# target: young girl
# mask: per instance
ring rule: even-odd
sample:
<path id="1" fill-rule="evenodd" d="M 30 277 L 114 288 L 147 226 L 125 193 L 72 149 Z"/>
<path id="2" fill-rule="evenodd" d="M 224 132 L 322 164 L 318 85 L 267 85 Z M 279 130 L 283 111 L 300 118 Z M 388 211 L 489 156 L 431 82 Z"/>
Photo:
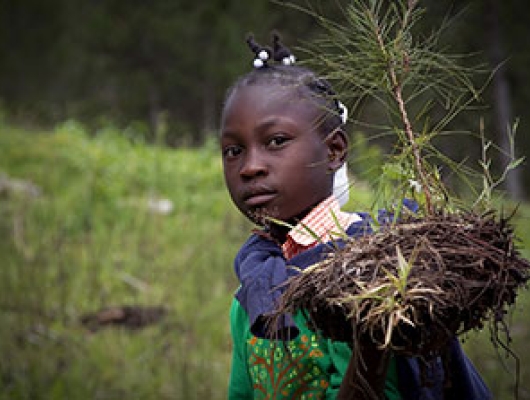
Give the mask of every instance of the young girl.
<path id="1" fill-rule="evenodd" d="M 334 178 L 346 160 L 348 143 L 343 128 L 347 112 L 328 83 L 308 69 L 293 65 L 295 59 L 274 35 L 273 49 L 262 47 L 249 38 L 248 43 L 255 56 L 254 70 L 240 78 L 228 92 L 222 115 L 221 144 L 225 181 L 232 200 L 238 209 L 261 228 L 252 235 L 240 250 L 235 260 L 235 270 L 241 284 L 236 293 L 231 309 L 231 329 L 233 341 L 233 353 L 229 389 L 229 399 L 306 399 L 348 397 L 362 400 L 369 394 L 375 398 L 398 399 L 441 399 L 445 397 L 453 399 L 488 399 L 490 395 L 480 378 L 455 341 L 451 346 L 452 352 L 450 382 L 438 358 L 424 363 L 420 377 L 420 361 L 412 358 L 393 357 L 380 368 L 380 355 L 374 346 L 358 344 L 366 362 L 361 372 L 372 390 L 360 390 L 360 382 L 342 382 L 352 353 L 349 344 L 333 342 L 310 330 L 303 315 L 285 316 L 276 333 L 267 328 L 267 316 L 272 312 L 281 293 L 281 286 L 295 270 L 291 266 L 303 269 L 321 260 L 329 247 L 323 244 L 332 240 L 338 224 L 351 236 L 362 234 L 370 227 L 365 213 L 346 213 L 341 211 L 337 197 L 333 194 Z M 275 339 L 280 337 L 283 341 L 279 346 Z"/>

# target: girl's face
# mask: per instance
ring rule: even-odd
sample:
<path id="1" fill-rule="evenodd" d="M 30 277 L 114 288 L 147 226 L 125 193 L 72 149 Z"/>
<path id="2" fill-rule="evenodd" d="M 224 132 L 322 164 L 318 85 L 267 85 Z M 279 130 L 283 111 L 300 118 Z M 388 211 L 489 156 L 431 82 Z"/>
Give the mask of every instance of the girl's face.
<path id="1" fill-rule="evenodd" d="M 301 218 L 314 206 L 332 194 L 333 171 L 341 165 L 346 146 L 344 135 L 342 154 L 337 154 L 336 141 L 330 141 L 319 133 L 316 122 L 322 111 L 308 100 L 300 99 L 293 90 L 274 84 L 270 85 L 249 85 L 238 88 L 230 95 L 224 109 L 221 130 L 221 144 L 225 181 L 232 199 L 239 210 L 253 221 L 259 223 L 265 223 L 264 217 L 271 217 L 285 221 L 292 221 L 297 218 Z"/>

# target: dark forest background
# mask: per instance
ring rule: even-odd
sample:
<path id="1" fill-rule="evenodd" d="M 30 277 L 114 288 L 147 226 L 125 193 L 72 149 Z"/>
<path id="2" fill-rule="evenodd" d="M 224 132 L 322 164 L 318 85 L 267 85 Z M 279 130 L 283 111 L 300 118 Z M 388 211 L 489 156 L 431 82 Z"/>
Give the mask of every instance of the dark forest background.
<path id="1" fill-rule="evenodd" d="M 168 146 L 200 145 L 216 131 L 225 91 L 236 76 L 249 70 L 252 57 L 243 41 L 247 33 L 252 32 L 262 41 L 267 41 L 272 30 L 280 30 L 287 45 L 297 48 L 321 33 L 319 27 L 309 15 L 276 2 L 261 0 L 246 1 L 224 0 L 195 1 L 189 0 L 122 1 L 114 0 L 49 0 L 0 0 L 0 108 L 3 118 L 11 124 L 28 127 L 48 127 L 72 118 L 81 122 L 93 131 L 110 124 L 151 141 L 162 124 Z M 485 118 L 487 135 L 503 148 L 508 148 L 506 129 L 518 120 L 516 143 L 517 156 L 529 154 L 530 142 L 527 104 L 530 100 L 530 54 L 524 47 L 530 36 L 530 4 L 522 0 L 457 0 L 451 1 L 425 0 L 420 3 L 427 9 L 420 28 L 427 34 L 445 18 L 455 18 L 442 36 L 442 46 L 453 52 L 470 55 L 469 62 L 496 71 L 484 94 L 479 115 L 459 122 L 458 130 L 478 131 L 479 117 Z M 529 198 L 530 166 L 526 163 L 510 175 L 504 186 L 514 200 Z M 344 18 L 342 7 L 349 2 L 342 0 L 305 2 L 298 0 L 296 4 L 313 7 L 321 14 L 339 22 Z M 456 157 L 480 150 L 476 144 L 459 139 L 457 147 L 451 140 L 443 146 L 445 152 Z M 507 162 L 500 157 L 497 164 L 502 169 Z"/>

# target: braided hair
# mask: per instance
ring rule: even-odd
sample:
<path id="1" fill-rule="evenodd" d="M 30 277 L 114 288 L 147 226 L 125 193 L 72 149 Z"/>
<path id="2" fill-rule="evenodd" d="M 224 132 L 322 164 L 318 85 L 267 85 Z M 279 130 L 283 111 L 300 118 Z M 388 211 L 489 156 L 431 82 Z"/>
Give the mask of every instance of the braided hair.
<path id="1" fill-rule="evenodd" d="M 292 87 L 294 93 L 302 98 L 311 100 L 315 105 L 323 110 L 322 116 L 318 122 L 318 129 L 323 134 L 327 134 L 345 124 L 347 117 L 347 111 L 344 105 L 338 101 L 336 93 L 328 81 L 318 76 L 308 68 L 295 65 L 295 58 L 289 49 L 282 44 L 280 36 L 273 32 L 273 48 L 259 45 L 251 34 L 247 37 L 247 44 L 255 57 L 253 61 L 253 70 L 239 78 L 228 91 L 226 98 L 239 88 L 251 85 L 279 85 L 283 87 Z"/>

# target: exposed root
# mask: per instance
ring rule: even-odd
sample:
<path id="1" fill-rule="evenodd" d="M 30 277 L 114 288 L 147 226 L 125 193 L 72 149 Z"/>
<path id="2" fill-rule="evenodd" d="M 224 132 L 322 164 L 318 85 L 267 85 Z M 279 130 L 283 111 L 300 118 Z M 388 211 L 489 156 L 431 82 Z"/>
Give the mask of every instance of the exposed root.
<path id="1" fill-rule="evenodd" d="M 301 310 L 307 314 L 311 328 L 334 340 L 352 342 L 355 338 L 368 335 L 380 349 L 391 350 L 397 354 L 412 356 L 428 356 L 439 353 L 452 337 L 474 329 L 480 329 L 489 321 L 496 327 L 501 326 L 508 307 L 515 302 L 517 291 L 529 278 L 530 262 L 521 258 L 514 245 L 514 232 L 507 219 L 497 217 L 494 212 L 479 215 L 471 212 L 454 214 L 438 213 L 422 219 L 407 217 L 397 224 L 383 227 L 373 234 L 349 240 L 344 248 L 336 251 L 318 265 L 304 271 L 289 281 L 271 325 L 284 313 L 294 313 Z"/>

